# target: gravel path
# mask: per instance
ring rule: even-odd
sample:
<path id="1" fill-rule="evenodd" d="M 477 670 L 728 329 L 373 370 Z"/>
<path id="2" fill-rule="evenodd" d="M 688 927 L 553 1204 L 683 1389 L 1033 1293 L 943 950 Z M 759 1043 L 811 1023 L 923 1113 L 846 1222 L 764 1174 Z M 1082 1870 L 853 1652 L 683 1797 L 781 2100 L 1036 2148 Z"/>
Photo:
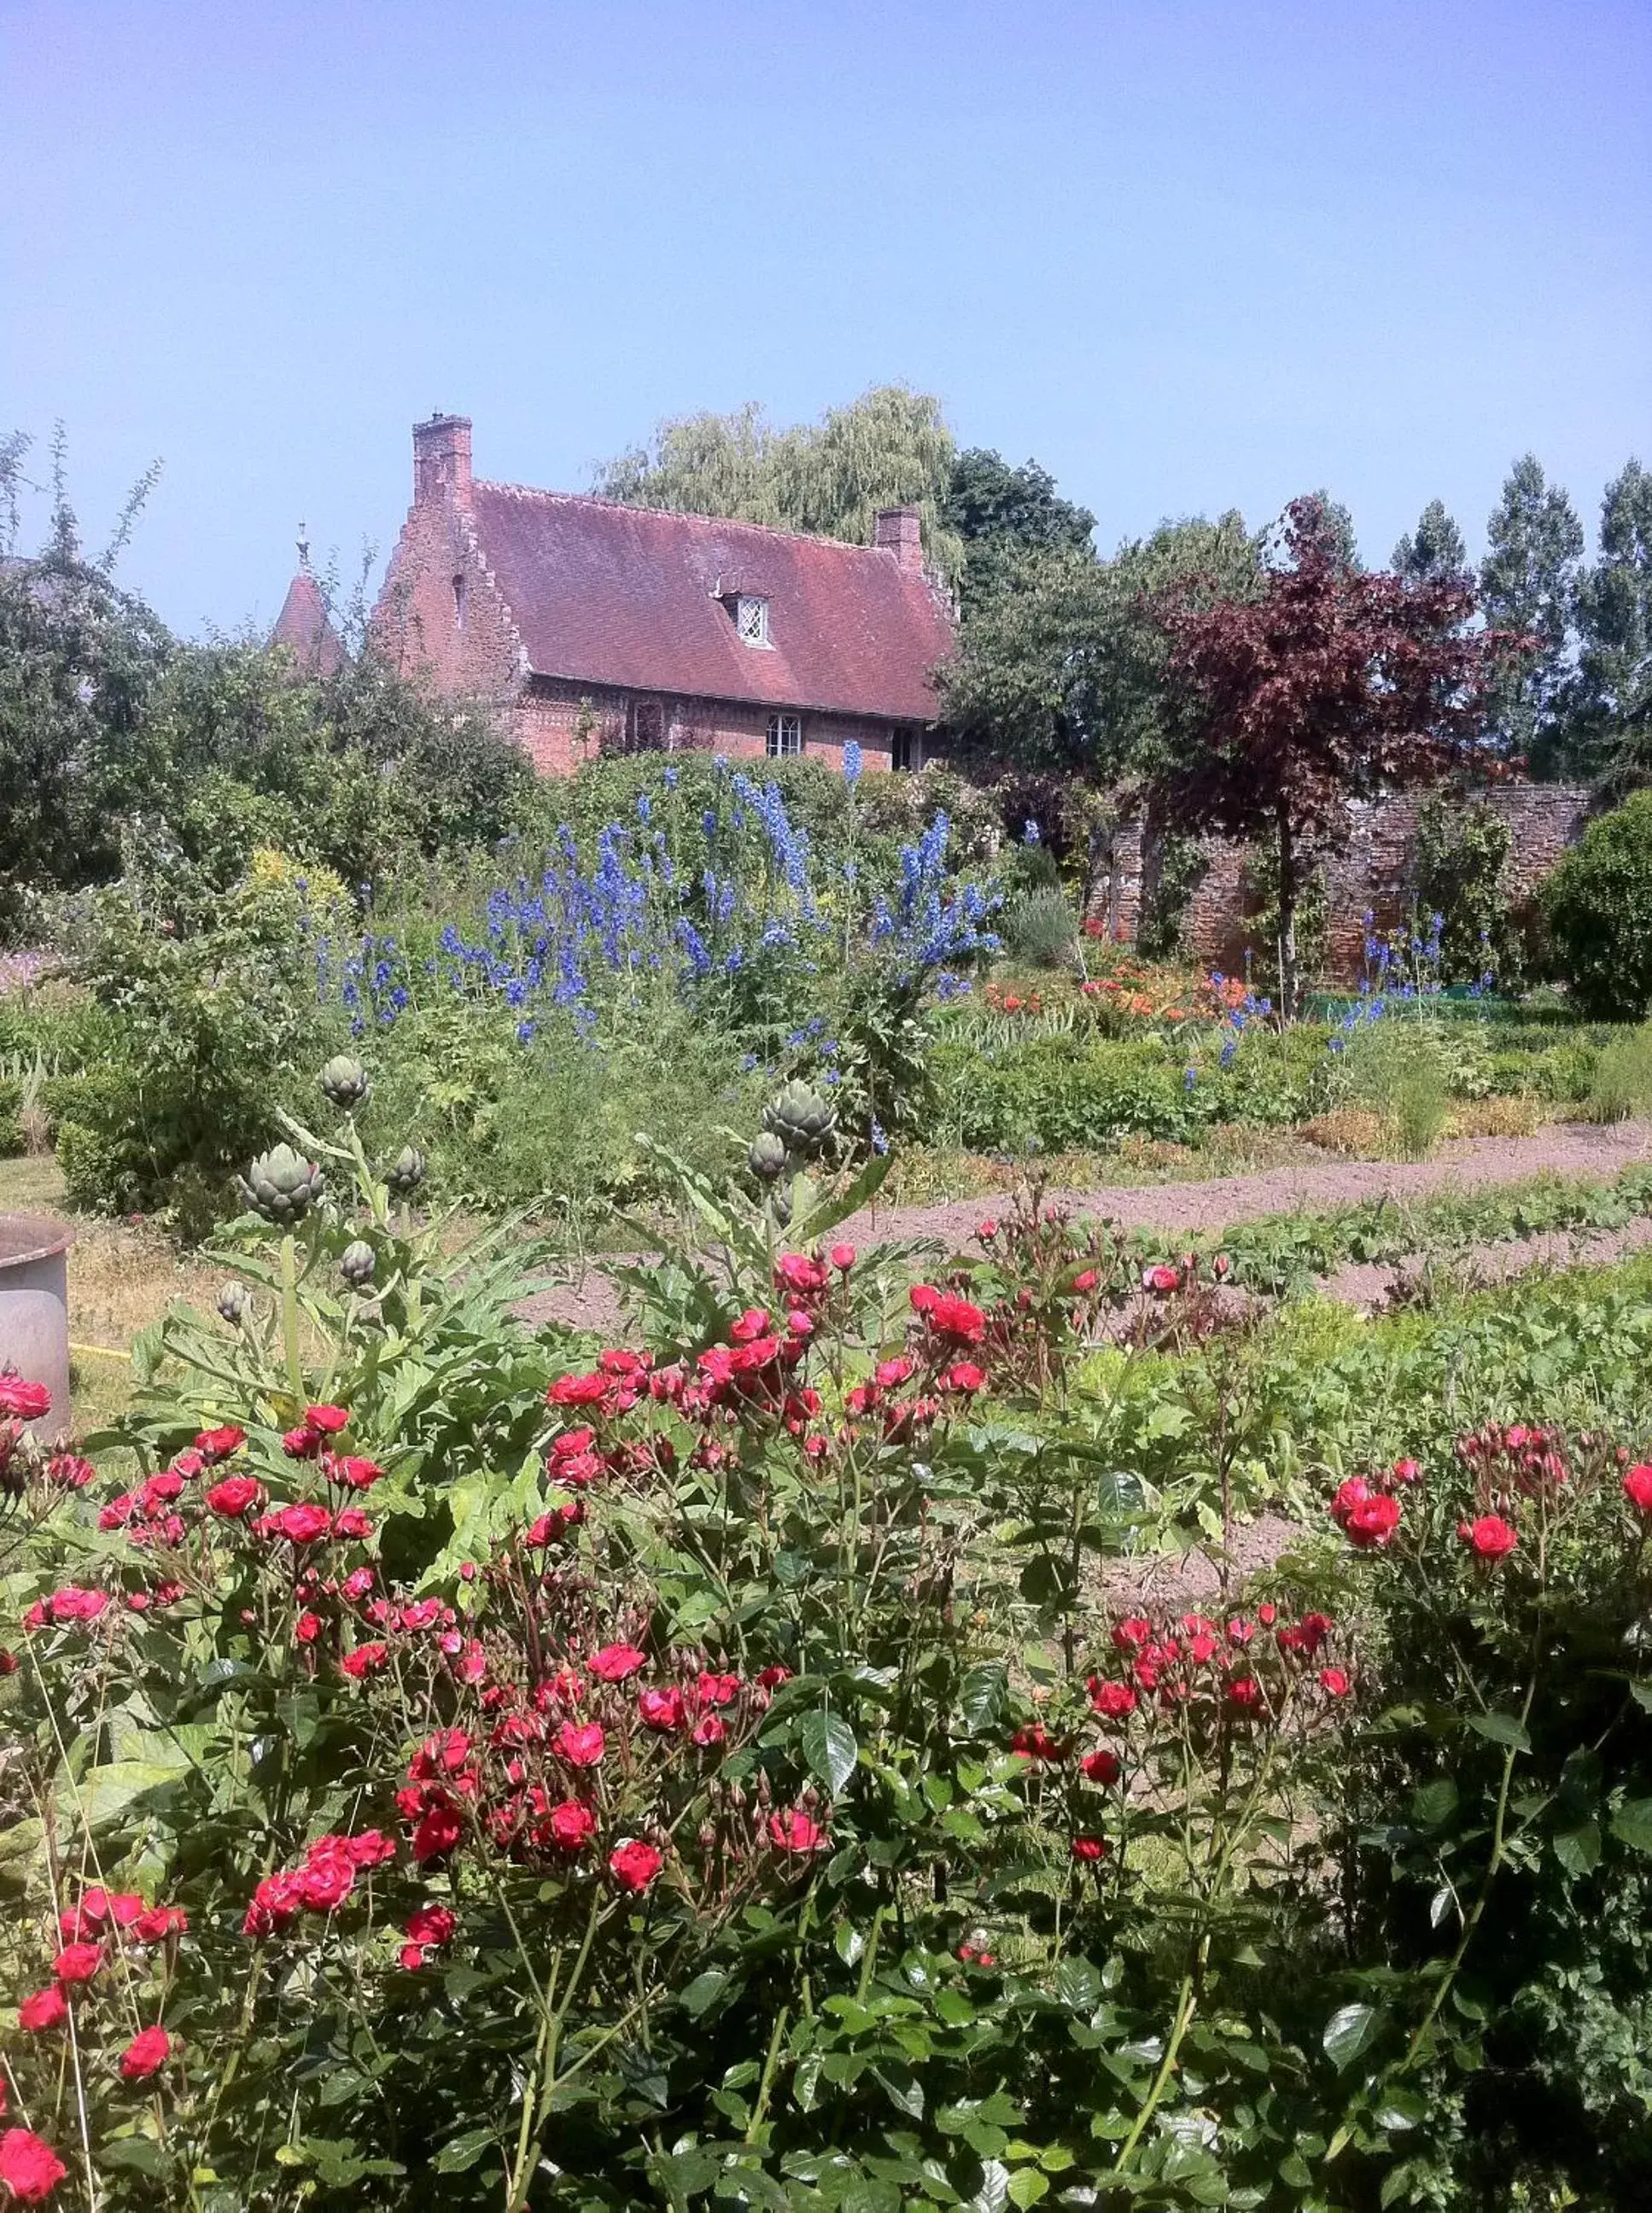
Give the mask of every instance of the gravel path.
<path id="1" fill-rule="evenodd" d="M 1366 1201 L 1412 1199 L 1445 1190 L 1464 1190 L 1524 1181 L 1542 1174 L 1607 1179 L 1652 1152 L 1652 1125 L 1633 1121 L 1614 1125 L 1552 1124 L 1530 1137 L 1461 1139 L 1421 1163 L 1331 1161 L 1195 1182 L 1107 1187 L 1055 1194 L 1076 1211 L 1113 1219 L 1126 1228 L 1161 1228 L 1171 1239 L 1276 1215 L 1326 1210 Z M 926 1207 L 872 1207 L 846 1222 L 834 1235 L 851 1241 L 923 1241 L 952 1252 L 966 1247 L 982 1222 L 1003 1210 L 1003 1198 L 978 1198 Z M 1610 1259 L 1652 1240 L 1652 1222 L 1588 1239 L 1581 1250 L 1566 1233 L 1486 1247 L 1471 1257 L 1489 1281 L 1543 1262 Z M 533 1322 L 556 1320 L 611 1334 L 624 1316 L 613 1283 L 594 1265 L 576 1282 L 548 1286 L 522 1305 L 523 1318 Z M 1363 1307 L 1379 1304 L 1404 1269 L 1370 1265 L 1340 1269 L 1326 1285 L 1332 1295 Z"/>

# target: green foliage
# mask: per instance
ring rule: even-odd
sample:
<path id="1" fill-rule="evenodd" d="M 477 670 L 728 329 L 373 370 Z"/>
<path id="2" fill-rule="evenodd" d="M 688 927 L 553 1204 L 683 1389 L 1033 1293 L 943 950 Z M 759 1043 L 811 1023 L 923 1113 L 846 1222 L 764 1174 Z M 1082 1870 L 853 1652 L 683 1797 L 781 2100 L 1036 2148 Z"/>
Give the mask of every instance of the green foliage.
<path id="1" fill-rule="evenodd" d="M 1512 837 L 1508 826 L 1488 805 L 1442 794 L 1425 798 L 1418 810 L 1415 875 L 1417 899 L 1423 912 L 1441 916 L 1439 972 L 1443 983 L 1476 983 L 1492 974 L 1506 986 L 1518 988 L 1521 982 L 1521 942 L 1510 919 L 1503 876 Z"/>
<path id="2" fill-rule="evenodd" d="M 1186 704 L 1167 678 L 1169 644 L 1154 608 L 1158 597 L 1173 587 L 1196 600 L 1222 593 L 1241 597 L 1256 589 L 1259 551 L 1235 512 L 1210 522 L 1200 519 L 1162 526 L 1146 540 L 1126 543 L 1110 561 L 1098 561 L 1087 547 L 1055 545 L 1003 555 L 990 588 L 969 611 L 954 658 L 942 675 L 949 716 L 962 750 L 991 762 L 1078 775 L 1100 786 L 1149 772 L 1188 740 Z"/>
<path id="3" fill-rule="evenodd" d="M 1368 1024 L 1354 1034 L 1342 1056 L 1342 1071 L 1352 1097 L 1382 1117 L 1403 1158 L 1424 1158 L 1441 1133 L 1448 1118 L 1450 1091 L 1444 1047 L 1435 1025 L 1421 1019 L 1398 1017 Z"/>
<path id="4" fill-rule="evenodd" d="M 968 609 L 997 588 L 1019 554 L 1090 551 L 1095 518 L 1086 509 L 1058 496 L 1053 478 L 1033 460 L 1012 467 L 997 453 L 972 448 L 957 454 L 945 509 L 946 520 L 966 544 L 961 597 Z"/>
<path id="5" fill-rule="evenodd" d="M 937 399 L 899 384 L 871 387 L 849 405 L 826 410 L 818 423 L 776 429 L 754 402 L 726 417 L 708 412 L 670 419 L 658 425 L 651 447 L 629 450 L 597 472 L 600 495 L 634 504 L 722 516 L 868 545 L 878 509 L 907 503 L 920 508 L 927 558 L 950 581 L 960 571 L 963 543 L 947 517 L 956 448 Z"/>
<path id="6" fill-rule="evenodd" d="M 1141 908 L 1137 940 L 1138 949 L 1149 958 L 1172 958 L 1179 951 L 1192 899 L 1208 869 L 1210 855 L 1204 844 L 1165 825 L 1150 832 L 1144 860 Z"/>
<path id="7" fill-rule="evenodd" d="M 1587 1102 L 1593 1119 L 1607 1123 L 1652 1113 L 1652 1024 L 1646 1024 L 1628 1034 L 1613 1039 L 1599 1052 Z"/>
<path id="8" fill-rule="evenodd" d="M 1528 652 L 1504 664 L 1493 692 L 1494 726 L 1505 744 L 1518 754 L 1541 756 L 1560 727 L 1570 674 L 1567 659 L 1584 537 L 1582 527 L 1564 489 L 1549 485 L 1537 458 L 1528 453 L 1515 463 L 1487 527 L 1489 550 L 1479 571 L 1482 607 L 1490 625 L 1532 641 Z"/>
<path id="9" fill-rule="evenodd" d="M 76 972 L 109 1019 L 115 1053 L 58 1093 L 58 1149 L 73 1199 L 88 1210 L 166 1212 L 188 1234 L 199 1234 L 223 1210 L 232 1170 L 267 1140 L 277 1106 L 320 1049 L 327 1030 L 304 972 L 308 964 L 299 924 L 307 904 L 294 883 L 265 875 L 219 893 L 187 871 L 93 893 L 76 918 Z"/>
<path id="10" fill-rule="evenodd" d="M 1432 579 L 1461 572 L 1469 565 L 1461 532 L 1440 500 L 1431 500 L 1423 509 L 1415 533 L 1402 537 L 1396 546 L 1390 564 L 1399 575 L 1418 579 Z"/>
<path id="11" fill-rule="evenodd" d="M 1652 472 L 1632 460 L 1606 491 L 1601 514 L 1599 561 L 1585 571 L 1578 589 L 1579 660 L 1569 725 L 1555 765 L 1569 773 L 1582 770 L 1616 793 L 1652 781 Z"/>
<path id="12" fill-rule="evenodd" d="M 1035 967 L 1051 969 L 1070 966 L 1077 942 L 1077 921 L 1067 896 L 1056 884 L 1027 890 L 1008 904 L 1003 913 L 1003 933 L 1010 959 Z"/>
<path id="13" fill-rule="evenodd" d="M 1557 966 L 1585 1015 L 1594 1019 L 1638 1021 L 1652 1006 L 1652 793 L 1637 793 L 1618 808 L 1592 823 L 1550 875 L 1544 891 L 1544 905 Z"/>

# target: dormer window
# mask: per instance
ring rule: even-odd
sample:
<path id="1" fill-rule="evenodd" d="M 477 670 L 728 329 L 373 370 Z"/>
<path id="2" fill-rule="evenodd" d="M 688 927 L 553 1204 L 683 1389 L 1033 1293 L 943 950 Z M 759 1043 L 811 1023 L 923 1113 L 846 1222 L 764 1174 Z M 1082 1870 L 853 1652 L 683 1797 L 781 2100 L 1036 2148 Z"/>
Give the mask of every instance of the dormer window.
<path id="1" fill-rule="evenodd" d="M 735 613 L 737 634 L 742 643 L 751 646 L 766 648 L 770 645 L 768 602 L 767 597 L 750 594 L 739 594 L 735 600 Z"/>

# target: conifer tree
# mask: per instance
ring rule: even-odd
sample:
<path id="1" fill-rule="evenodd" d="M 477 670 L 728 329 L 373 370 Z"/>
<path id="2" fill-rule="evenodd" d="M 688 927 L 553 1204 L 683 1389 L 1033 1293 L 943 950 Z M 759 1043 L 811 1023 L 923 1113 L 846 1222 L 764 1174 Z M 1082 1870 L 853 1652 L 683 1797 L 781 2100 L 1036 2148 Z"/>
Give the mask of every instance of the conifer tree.
<path id="1" fill-rule="evenodd" d="M 1514 753 L 1541 758 L 1552 752 L 1562 731 L 1571 680 L 1576 597 L 1584 541 L 1583 530 L 1564 489 L 1546 483 L 1541 464 L 1529 453 L 1515 464 L 1488 527 L 1489 550 L 1480 570 L 1481 602 L 1488 624 L 1533 641 L 1523 658 L 1503 664 L 1492 701 L 1492 725 Z"/>
<path id="2" fill-rule="evenodd" d="M 1417 581 L 1434 580 L 1466 572 L 1468 566 L 1466 547 L 1460 531 L 1442 501 L 1436 498 L 1426 504 L 1414 533 L 1402 537 L 1394 548 L 1391 565 L 1398 575 Z"/>

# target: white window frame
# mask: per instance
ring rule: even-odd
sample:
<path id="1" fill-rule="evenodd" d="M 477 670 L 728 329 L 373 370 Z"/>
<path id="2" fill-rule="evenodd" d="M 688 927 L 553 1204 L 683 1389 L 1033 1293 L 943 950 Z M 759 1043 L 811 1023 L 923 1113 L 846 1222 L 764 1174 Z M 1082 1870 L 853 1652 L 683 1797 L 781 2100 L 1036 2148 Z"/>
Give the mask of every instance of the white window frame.
<path id="1" fill-rule="evenodd" d="M 739 594 L 735 599 L 735 616 L 737 636 L 742 643 L 756 649 L 766 649 L 771 646 L 767 597 L 753 594 Z"/>
<path id="2" fill-rule="evenodd" d="M 802 719 L 800 715 L 777 712 L 769 717 L 765 744 L 765 756 L 771 759 L 800 757 L 803 751 Z"/>

